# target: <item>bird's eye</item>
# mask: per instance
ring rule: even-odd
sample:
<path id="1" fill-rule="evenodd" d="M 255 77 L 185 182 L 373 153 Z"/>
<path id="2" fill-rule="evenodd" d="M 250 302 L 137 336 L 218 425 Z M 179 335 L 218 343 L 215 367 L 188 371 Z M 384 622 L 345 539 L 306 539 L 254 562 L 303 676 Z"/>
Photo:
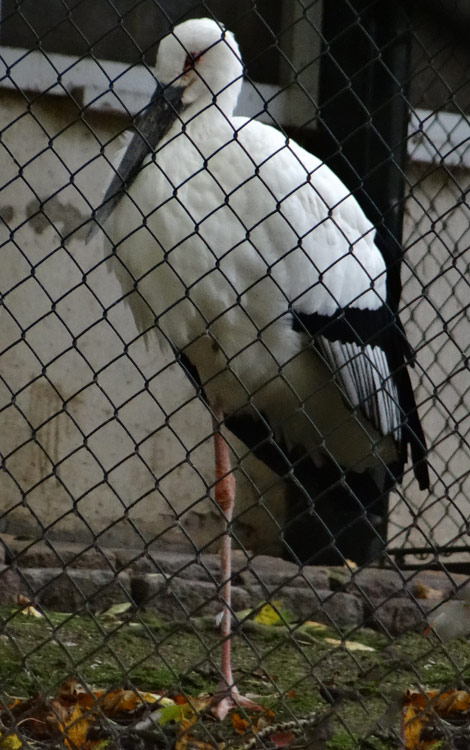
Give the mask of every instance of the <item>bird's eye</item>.
<path id="1" fill-rule="evenodd" d="M 185 72 L 194 67 L 195 65 L 199 60 L 201 56 L 201 53 L 197 53 L 189 52 L 186 56 L 186 57 L 183 70 Z"/>

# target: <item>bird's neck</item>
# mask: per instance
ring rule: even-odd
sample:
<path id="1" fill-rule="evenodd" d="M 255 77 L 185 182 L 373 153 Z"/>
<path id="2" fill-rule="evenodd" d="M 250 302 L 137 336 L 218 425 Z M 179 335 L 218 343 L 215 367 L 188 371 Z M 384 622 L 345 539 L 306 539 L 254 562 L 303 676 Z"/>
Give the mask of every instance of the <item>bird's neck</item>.
<path id="1" fill-rule="evenodd" d="M 184 123 L 184 129 L 189 136 L 194 135 L 200 137 L 204 135 L 207 137 L 220 139 L 231 140 L 232 136 L 233 128 L 231 121 L 234 105 L 233 99 L 221 95 L 216 98 L 215 104 L 208 96 L 207 101 L 198 100 L 184 109 L 178 122 L 176 127 L 181 128 L 181 124 Z"/>

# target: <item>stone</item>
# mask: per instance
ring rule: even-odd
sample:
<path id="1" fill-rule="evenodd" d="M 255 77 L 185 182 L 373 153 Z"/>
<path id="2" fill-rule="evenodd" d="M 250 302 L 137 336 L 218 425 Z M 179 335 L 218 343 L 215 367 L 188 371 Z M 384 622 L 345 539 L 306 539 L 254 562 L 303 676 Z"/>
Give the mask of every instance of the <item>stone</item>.
<path id="1" fill-rule="evenodd" d="M 406 571 L 409 590 L 413 593 L 423 586 L 433 590 L 433 594 L 441 590 L 444 599 L 454 595 L 459 598 L 463 598 L 470 597 L 469 590 L 469 577 L 465 575 L 455 573 L 435 570 L 421 570 L 417 571 Z"/>
<path id="2" fill-rule="evenodd" d="M 168 546 L 153 546 L 149 549 L 88 547 L 78 543 L 20 539 L 3 533 L 0 537 L 0 604 L 15 604 L 20 593 L 37 604 L 61 611 L 103 610 L 114 604 L 130 601 L 152 609 L 169 618 L 177 620 L 220 613 L 222 606 L 220 596 L 220 562 L 218 554 L 175 550 Z M 232 554 L 233 608 L 235 612 L 257 607 L 268 601 L 277 602 L 297 620 L 317 620 L 334 627 L 369 625 L 395 636 L 412 629 L 425 627 L 427 613 L 449 597 L 470 601 L 470 581 L 467 576 L 439 570 L 404 571 L 379 568 L 351 569 L 346 566 L 329 567 L 299 566 L 290 561 L 235 549 Z M 1 566 L 2 557 L 15 565 Z"/>
<path id="3" fill-rule="evenodd" d="M 160 594 L 164 591 L 167 586 L 166 577 L 160 573 L 151 573 L 141 574 L 133 575 L 131 581 L 133 598 L 137 605 L 145 607 L 149 605 L 154 599 L 156 602 Z"/>
<path id="4" fill-rule="evenodd" d="M 277 589 L 281 590 L 284 586 L 295 587 L 305 587 L 310 585 L 314 588 L 322 588 L 326 590 L 329 586 L 327 569 L 308 566 L 302 567 L 292 562 L 263 555 L 259 555 L 245 560 L 244 565 L 237 570 L 234 564 L 234 574 L 246 585 L 253 585 L 258 584 L 268 595 Z"/>
<path id="5" fill-rule="evenodd" d="M 131 600 L 131 584 L 129 575 L 125 573 L 115 574 L 110 571 L 102 570 L 75 569 L 71 568 L 64 572 L 61 568 L 26 568 L 21 570 L 21 575 L 24 580 L 23 594 L 38 604 L 57 611 L 73 612 L 79 614 L 88 610 L 95 611 L 104 610 L 115 604 Z"/>
<path id="6" fill-rule="evenodd" d="M 20 575 L 16 569 L 9 566 L 0 565 L 0 605 L 9 605 L 17 603 L 18 596 L 22 591 L 22 581 Z"/>
<path id="7" fill-rule="evenodd" d="M 347 593 L 341 592 L 328 593 L 328 597 L 321 604 L 320 610 L 325 619 L 319 620 L 333 627 L 337 626 L 341 627 L 353 625 L 356 626 L 362 626 L 364 622 L 364 609 L 362 601 L 357 597 Z"/>
<path id="8" fill-rule="evenodd" d="M 27 539 L 18 539 L 14 535 L 2 532 L 0 535 L 0 553 L 6 565 L 10 563 L 13 556 L 15 556 L 16 552 L 31 544 L 33 540 Z"/>
<path id="9" fill-rule="evenodd" d="M 124 570 L 128 569 L 138 573 L 160 574 L 193 580 L 199 580 L 209 582 L 216 582 L 219 576 L 220 564 L 218 555 L 200 555 L 183 552 L 159 551 L 152 548 L 151 550 L 121 549 L 113 550 L 118 568 Z"/>
<path id="10" fill-rule="evenodd" d="M 369 600 L 376 604 L 385 600 L 391 597 L 401 596 L 406 597 L 408 594 L 408 584 L 406 574 L 394 570 L 378 568 L 365 568 L 357 571 L 352 575 L 348 583 L 346 583 L 344 590 L 354 595 L 362 597 L 365 601 Z"/>
<path id="11" fill-rule="evenodd" d="M 168 579 L 162 574 L 155 573 L 153 574 L 139 574 L 134 576 L 132 584 L 133 598 L 139 606 L 157 611 L 169 619 L 180 620 L 186 620 L 190 617 L 196 617 L 218 614 L 222 608 L 219 587 L 212 583 L 201 581 L 189 581 L 174 577 Z M 251 607 L 251 599 L 249 593 L 241 587 L 232 586 L 232 606 L 234 610 L 242 610 Z"/>
<path id="12" fill-rule="evenodd" d="M 22 540 L 19 544 L 14 540 L 9 545 L 8 561 L 25 568 L 87 568 L 97 570 L 101 569 L 114 571 L 116 564 L 115 555 L 109 550 L 92 547 L 82 544 L 67 542 L 50 542 L 46 543 L 30 541 L 26 544 Z"/>
<path id="13" fill-rule="evenodd" d="M 273 596 L 273 601 L 278 601 L 281 607 L 286 610 L 297 620 L 302 621 L 311 620 L 341 627 L 347 625 L 361 625 L 364 618 L 364 612 L 360 599 L 350 594 L 339 592 L 333 593 L 329 590 L 295 587 L 283 587 L 279 592 L 278 596 Z"/>
<path id="14" fill-rule="evenodd" d="M 315 588 L 320 588 L 326 590 L 330 588 L 330 578 L 328 568 L 324 568 L 313 566 L 305 566 L 301 571 L 300 577 L 307 580 L 308 583 Z"/>
<path id="15" fill-rule="evenodd" d="M 418 629 L 424 630 L 427 624 L 427 611 L 435 607 L 436 602 L 429 602 L 408 597 L 393 597 L 376 608 L 371 614 L 370 619 L 365 624 L 393 636 L 398 636 L 410 631 Z"/>

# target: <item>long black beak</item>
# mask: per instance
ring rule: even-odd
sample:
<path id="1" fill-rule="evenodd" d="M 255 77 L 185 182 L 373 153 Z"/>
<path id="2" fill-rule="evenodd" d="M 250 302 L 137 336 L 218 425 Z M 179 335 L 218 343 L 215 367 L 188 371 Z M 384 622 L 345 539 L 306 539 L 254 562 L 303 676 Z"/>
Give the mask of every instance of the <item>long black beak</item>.
<path id="1" fill-rule="evenodd" d="M 158 145 L 177 117 L 183 106 L 181 101 L 184 88 L 180 87 L 167 86 L 163 87 L 157 81 L 157 87 L 148 105 L 136 117 L 133 124 L 134 133 L 108 187 L 102 203 L 93 213 L 93 221 L 86 239 L 87 243 L 103 225 L 112 213 L 139 171 L 145 157 L 150 153 L 154 152 Z"/>

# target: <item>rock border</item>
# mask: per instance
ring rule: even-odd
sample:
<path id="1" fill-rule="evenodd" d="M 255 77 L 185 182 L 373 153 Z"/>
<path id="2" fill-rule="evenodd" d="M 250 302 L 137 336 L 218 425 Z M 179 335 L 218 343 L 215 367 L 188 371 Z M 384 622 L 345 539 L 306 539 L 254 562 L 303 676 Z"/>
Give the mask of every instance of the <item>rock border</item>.
<path id="1" fill-rule="evenodd" d="M 4 534 L 0 536 L 0 604 L 16 604 L 20 594 L 40 606 L 64 612 L 85 613 L 105 610 L 114 604 L 130 601 L 136 608 L 147 609 L 174 620 L 217 614 L 220 610 L 219 561 L 216 554 L 194 554 L 164 549 L 101 548 L 96 545 L 85 546 L 68 542 L 23 540 Z M 250 557 L 241 551 L 233 551 L 233 606 L 235 611 L 253 608 L 267 601 L 288 611 L 296 619 L 313 620 L 344 629 L 368 626 L 394 637 L 415 628 L 425 628 L 429 613 L 450 597 L 470 599 L 470 579 L 464 575 L 432 570 L 404 571 L 387 568 L 370 568 L 298 566 L 282 559 L 261 555 Z"/>

